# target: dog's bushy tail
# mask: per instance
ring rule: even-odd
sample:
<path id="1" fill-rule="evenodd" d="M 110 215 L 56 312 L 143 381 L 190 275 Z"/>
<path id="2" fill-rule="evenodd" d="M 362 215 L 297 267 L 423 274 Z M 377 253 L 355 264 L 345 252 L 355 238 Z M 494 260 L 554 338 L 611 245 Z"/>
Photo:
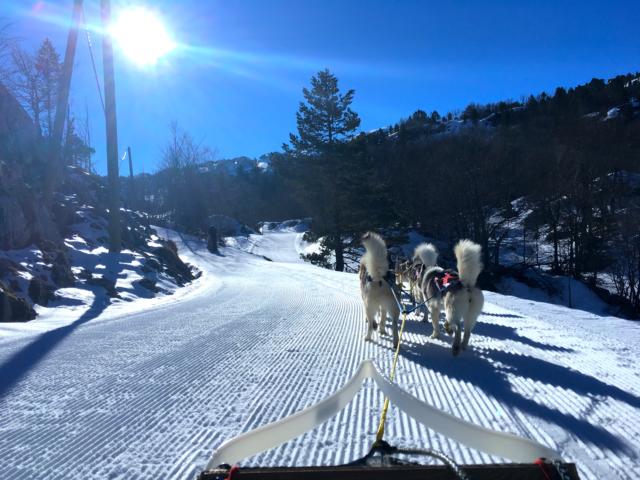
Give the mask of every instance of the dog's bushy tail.
<path id="1" fill-rule="evenodd" d="M 421 263 L 427 267 L 435 266 L 437 264 L 438 254 L 438 250 L 433 244 L 429 243 L 422 243 L 415 248 L 414 253 L 414 262 L 419 259 Z"/>
<path id="2" fill-rule="evenodd" d="M 458 242 L 454 248 L 454 252 L 457 262 L 457 269 L 461 283 L 466 287 L 475 287 L 479 275 L 483 268 L 481 256 L 482 255 L 481 246 L 471 241 L 465 239 Z"/>
<path id="3" fill-rule="evenodd" d="M 373 232 L 368 232 L 362 236 L 362 242 L 366 250 L 361 262 L 365 267 L 368 273 L 374 281 L 382 280 L 387 273 L 389 266 L 387 256 L 387 249 L 384 241 L 381 236 Z"/>

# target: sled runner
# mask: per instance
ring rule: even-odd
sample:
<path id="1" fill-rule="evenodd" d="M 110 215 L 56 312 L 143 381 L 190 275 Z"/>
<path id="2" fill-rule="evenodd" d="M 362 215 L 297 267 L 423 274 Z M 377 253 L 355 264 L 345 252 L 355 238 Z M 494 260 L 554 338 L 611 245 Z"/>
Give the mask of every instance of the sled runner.
<path id="1" fill-rule="evenodd" d="M 419 400 L 399 387 L 380 373 L 371 360 L 365 360 L 360 365 L 354 376 L 337 392 L 317 404 L 288 417 L 243 434 L 224 443 L 214 452 L 205 469 L 200 475 L 199 480 L 226 479 L 386 479 L 394 478 L 409 479 L 443 479 L 493 480 L 508 479 L 531 480 L 579 480 L 574 464 L 562 463 L 557 452 L 537 442 L 511 434 L 494 431 L 458 418 Z M 403 449 L 390 446 L 379 437 L 367 456 L 348 465 L 339 466 L 252 468 L 228 467 L 244 459 L 278 446 L 314 428 L 338 413 L 354 398 L 364 381 L 369 378 L 374 380 L 385 396 L 401 410 L 418 422 L 456 441 L 486 453 L 508 459 L 518 463 L 490 465 L 469 465 L 459 466 L 443 454 L 427 449 Z M 398 454 L 413 455 L 426 455 L 444 461 L 444 466 L 420 465 L 403 463 L 392 456 Z M 380 424 L 383 431 L 384 417 Z"/>

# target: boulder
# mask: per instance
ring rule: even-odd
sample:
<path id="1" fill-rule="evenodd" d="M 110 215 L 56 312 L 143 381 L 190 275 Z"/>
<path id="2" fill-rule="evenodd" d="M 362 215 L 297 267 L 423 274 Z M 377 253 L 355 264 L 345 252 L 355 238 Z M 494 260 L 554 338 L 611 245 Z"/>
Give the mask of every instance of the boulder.
<path id="1" fill-rule="evenodd" d="M 177 253 L 177 248 L 175 247 L 175 243 L 172 242 L 175 250 L 166 244 L 169 242 L 165 242 L 161 247 L 156 247 L 151 251 L 155 255 L 165 268 L 166 273 L 172 276 L 180 286 L 194 279 L 194 277 L 190 267 L 180 259 Z"/>
<path id="2" fill-rule="evenodd" d="M 157 293 L 161 290 L 156 286 L 156 281 L 146 277 L 136 282 L 138 283 L 138 284 L 146 289 L 155 293 Z"/>

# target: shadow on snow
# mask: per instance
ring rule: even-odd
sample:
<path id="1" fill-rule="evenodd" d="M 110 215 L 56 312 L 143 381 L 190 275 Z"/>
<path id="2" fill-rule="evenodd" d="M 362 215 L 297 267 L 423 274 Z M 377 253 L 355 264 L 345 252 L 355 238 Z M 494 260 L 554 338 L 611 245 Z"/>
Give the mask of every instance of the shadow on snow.
<path id="1" fill-rule="evenodd" d="M 107 307 L 110 303 L 109 297 L 101 293 L 97 295 L 96 290 L 101 292 L 100 286 L 91 290 L 94 291 L 94 299 L 87 311 L 70 324 L 38 335 L 35 339 L 8 357 L 0 365 L 0 400 L 4 399 L 23 378 L 80 326 L 98 317 Z M 122 270 L 121 258 L 122 254 L 100 259 L 109 266 L 108 271 L 117 278 Z"/>
<path id="2" fill-rule="evenodd" d="M 608 397 L 624 402 L 633 407 L 640 408 L 640 398 L 614 386 L 609 385 L 597 379 L 566 367 L 533 357 L 496 350 L 470 348 L 456 358 L 452 357 L 451 348 L 433 342 L 421 345 L 411 345 L 401 349 L 401 354 L 411 361 L 456 380 L 474 385 L 493 397 L 505 406 L 516 408 L 526 414 L 534 416 L 564 429 L 584 441 L 589 442 L 600 447 L 632 454 L 630 446 L 622 439 L 604 429 L 589 422 L 545 405 L 514 390 L 509 380 L 509 375 L 515 375 L 545 384 L 573 391 L 575 394 L 588 397 L 594 402 L 599 402 L 598 397 Z"/>

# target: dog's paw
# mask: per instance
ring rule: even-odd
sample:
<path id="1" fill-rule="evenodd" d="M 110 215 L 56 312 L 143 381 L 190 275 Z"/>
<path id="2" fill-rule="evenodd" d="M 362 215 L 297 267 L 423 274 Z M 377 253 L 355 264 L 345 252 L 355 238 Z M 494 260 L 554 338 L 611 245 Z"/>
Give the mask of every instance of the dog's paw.
<path id="1" fill-rule="evenodd" d="M 445 323 L 444 327 L 447 334 L 451 335 L 453 334 L 453 330 L 451 326 L 447 323 Z"/>
<path id="2" fill-rule="evenodd" d="M 454 344 L 452 347 L 452 353 L 454 357 L 459 355 L 460 351 L 460 345 L 458 344 Z"/>
<path id="3" fill-rule="evenodd" d="M 433 339 L 438 339 L 439 337 L 439 332 L 435 332 L 435 331 L 431 334 L 430 338 Z"/>
<path id="4" fill-rule="evenodd" d="M 366 342 L 370 342 L 372 339 L 370 335 L 366 335 L 364 338 L 364 339 Z"/>

